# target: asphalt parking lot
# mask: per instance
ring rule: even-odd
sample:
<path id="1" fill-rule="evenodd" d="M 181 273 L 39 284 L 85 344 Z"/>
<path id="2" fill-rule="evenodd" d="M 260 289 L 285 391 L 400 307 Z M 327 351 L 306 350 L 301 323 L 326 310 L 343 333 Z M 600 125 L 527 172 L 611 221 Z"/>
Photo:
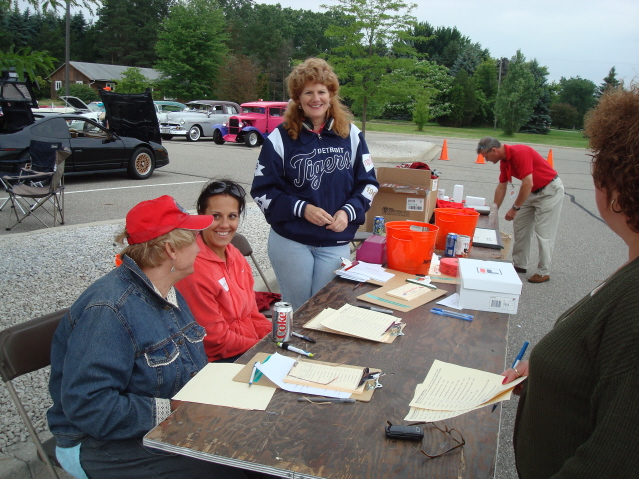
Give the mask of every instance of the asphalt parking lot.
<path id="1" fill-rule="evenodd" d="M 531 349 L 553 325 L 556 318 L 566 309 L 591 290 L 627 259 L 627 250 L 619 238 L 610 231 L 601 219 L 596 207 L 590 169 L 590 160 L 585 149 L 553 148 L 554 164 L 565 186 L 565 196 L 550 282 L 536 285 L 524 281 L 519 313 L 510 317 L 506 363 L 510 363 L 525 340 L 531 341 Z M 171 141 L 163 143 L 169 151 L 171 163 L 167 167 L 157 170 L 149 180 L 140 181 L 130 180 L 125 174 L 93 175 L 68 177 L 66 183 L 66 223 L 70 225 L 122 219 L 128 210 L 140 201 L 166 194 L 173 195 L 186 209 L 193 209 L 196 197 L 203 184 L 211 177 L 231 177 L 249 187 L 260 148 L 251 149 L 241 145 L 215 145 L 210 139 L 197 142 Z M 455 184 L 464 185 L 464 194 L 483 197 L 491 202 L 498 175 L 498 165 L 476 163 L 475 140 L 448 139 L 448 161 L 432 160 L 429 165 L 441 173 L 439 187 L 451 193 Z M 380 133 L 368 133 L 367 138 L 376 166 L 392 166 L 397 160 L 392 161 L 375 152 L 392 150 L 399 156 L 416 159 L 415 143 L 422 141 L 441 145 L 444 139 Z M 517 399 L 505 403 L 494 412 L 502 417 L 495 478 L 516 478 L 511 440 Z M 4 231 L 10 213 L 6 209 L 0 212 L 1 235 L 11 234 Z M 502 208 L 500 225 L 502 231 L 512 234 L 512 225 L 502 219 L 506 208 Z M 41 227 L 30 221 L 13 232 L 28 232 Z M 529 273 L 533 274 L 537 250 L 533 250 Z M 542 156 L 547 157 L 549 147 L 535 146 Z M 476 414 L 491 414 L 488 408 Z M 504 206 L 511 206 L 507 199 Z"/>

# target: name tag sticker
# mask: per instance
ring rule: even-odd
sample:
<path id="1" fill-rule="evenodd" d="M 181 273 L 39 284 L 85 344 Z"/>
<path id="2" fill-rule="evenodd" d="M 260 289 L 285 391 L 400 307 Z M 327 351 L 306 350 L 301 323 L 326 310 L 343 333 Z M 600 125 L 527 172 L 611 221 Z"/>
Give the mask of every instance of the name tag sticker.
<path id="1" fill-rule="evenodd" d="M 366 171 L 370 171 L 374 166 L 372 159 L 370 154 L 363 154 L 362 157 L 362 161 Z"/>
<path id="2" fill-rule="evenodd" d="M 225 276 L 218 281 L 220 285 L 224 288 L 224 290 L 228 292 L 229 290 L 229 288 Z"/>

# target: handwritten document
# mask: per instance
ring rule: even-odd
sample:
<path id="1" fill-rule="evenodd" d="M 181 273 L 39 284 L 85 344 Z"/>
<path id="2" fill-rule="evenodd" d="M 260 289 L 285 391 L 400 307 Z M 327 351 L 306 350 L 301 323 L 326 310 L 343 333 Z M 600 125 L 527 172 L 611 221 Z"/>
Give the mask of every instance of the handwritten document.
<path id="1" fill-rule="evenodd" d="M 405 420 L 427 420 L 423 417 L 436 417 L 440 419 L 457 416 L 481 407 L 501 401 L 509 399 L 513 388 L 525 379 L 525 376 L 502 386 L 503 376 L 496 374 L 456 365 L 435 360 L 424 382 L 416 387 L 415 394 L 410 404 L 411 410 Z"/>
<path id="2" fill-rule="evenodd" d="M 365 309 L 346 304 L 334 314 L 322 320 L 322 326 L 331 330 L 358 337 L 375 341 L 383 341 L 389 329 L 396 322 L 394 316 Z"/>
<path id="3" fill-rule="evenodd" d="M 364 372 L 363 368 L 357 368 L 319 364 L 309 361 L 297 361 L 283 381 L 287 383 L 298 384 L 320 387 L 333 390 L 361 394 L 363 391 L 364 386 L 358 386 L 361 380 Z"/>

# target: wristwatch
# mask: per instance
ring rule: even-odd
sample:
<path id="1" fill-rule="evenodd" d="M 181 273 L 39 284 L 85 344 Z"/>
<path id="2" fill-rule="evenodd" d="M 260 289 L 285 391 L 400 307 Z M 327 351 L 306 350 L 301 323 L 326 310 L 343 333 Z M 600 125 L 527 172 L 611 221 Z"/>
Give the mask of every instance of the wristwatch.
<path id="1" fill-rule="evenodd" d="M 514 211 L 519 211 L 520 209 L 520 207 L 518 207 L 514 205 L 513 204 L 512 209 L 516 210 Z"/>

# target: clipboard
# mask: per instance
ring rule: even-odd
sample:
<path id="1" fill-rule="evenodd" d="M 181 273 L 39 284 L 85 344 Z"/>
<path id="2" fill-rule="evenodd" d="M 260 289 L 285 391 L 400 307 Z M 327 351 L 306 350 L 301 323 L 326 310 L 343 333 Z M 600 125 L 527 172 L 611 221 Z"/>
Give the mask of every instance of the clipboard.
<path id="1" fill-rule="evenodd" d="M 412 279 L 416 275 L 398 272 L 395 276 L 385 283 L 382 287 L 367 293 L 358 296 L 357 299 L 386 308 L 393 309 L 397 311 L 407 312 L 432 301 L 448 293 L 447 291 L 439 289 L 435 290 L 429 290 L 429 292 L 411 301 L 409 301 L 386 295 L 386 292 L 394 289 L 406 283 L 406 279 Z M 431 282 L 434 280 L 431 275 Z"/>
<path id="2" fill-rule="evenodd" d="M 312 324 L 317 321 L 318 317 L 326 311 L 326 309 L 319 314 L 314 317 L 302 326 L 303 328 L 329 333 L 358 338 L 366 341 L 370 341 L 370 339 L 355 335 L 349 334 L 345 332 L 334 330 L 324 326 L 318 323 L 318 325 Z M 388 333 L 384 339 L 377 342 L 388 344 L 393 343 L 398 336 L 398 334 L 394 334 Z M 399 327 L 401 332 L 405 328 L 405 323 L 400 323 Z"/>
<path id="3" fill-rule="evenodd" d="M 260 352 L 255 355 L 233 379 L 233 381 L 238 382 L 248 383 L 252 372 L 253 366 L 256 361 L 262 362 L 266 361 L 271 354 L 270 353 Z M 365 386 L 363 393 L 359 394 L 351 394 L 350 398 L 355 399 L 361 402 L 369 402 L 371 399 L 375 388 L 369 389 Z M 261 375 L 257 380 L 254 380 L 254 384 L 258 384 L 261 386 L 271 387 L 279 389 L 276 385 L 265 376 Z M 329 365 L 337 365 L 344 367 L 362 370 L 364 367 L 357 366 L 312 360 L 299 359 L 298 361 L 311 361 L 314 363 Z M 371 374 L 383 371 L 377 368 L 370 368 L 369 371 Z M 369 380 L 364 384 L 369 385 L 374 384 L 376 380 Z"/>
<path id="4" fill-rule="evenodd" d="M 496 249 L 502 249 L 504 248 L 500 232 L 496 230 L 488 228 L 481 228 L 477 227 L 475 230 L 472 243 L 475 246 Z"/>

